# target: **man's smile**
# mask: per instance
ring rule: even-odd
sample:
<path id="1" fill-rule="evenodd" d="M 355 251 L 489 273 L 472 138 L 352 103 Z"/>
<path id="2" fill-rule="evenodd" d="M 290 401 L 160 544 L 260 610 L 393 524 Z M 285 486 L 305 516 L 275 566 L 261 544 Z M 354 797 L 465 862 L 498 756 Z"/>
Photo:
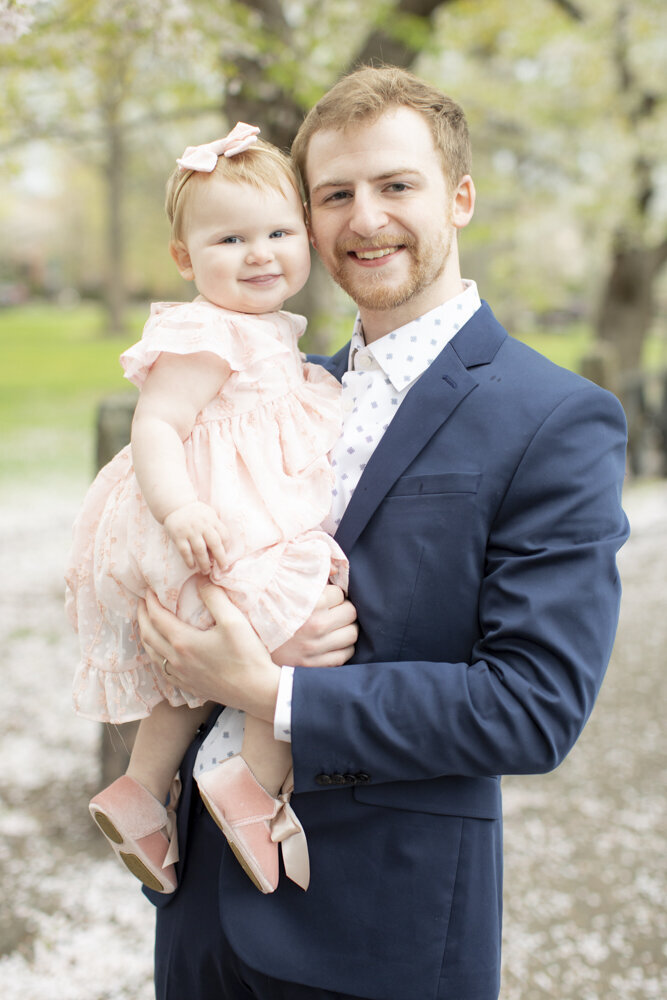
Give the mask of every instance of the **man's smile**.
<path id="1" fill-rule="evenodd" d="M 350 251 L 349 254 L 360 260 L 375 260 L 395 253 L 404 248 L 400 245 L 375 249 Z"/>

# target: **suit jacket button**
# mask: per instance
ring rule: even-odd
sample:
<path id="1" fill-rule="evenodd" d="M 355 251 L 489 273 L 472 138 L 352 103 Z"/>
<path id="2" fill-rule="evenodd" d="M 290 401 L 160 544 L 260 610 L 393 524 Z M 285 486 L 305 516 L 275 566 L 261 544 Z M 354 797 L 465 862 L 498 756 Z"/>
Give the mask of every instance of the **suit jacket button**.
<path id="1" fill-rule="evenodd" d="M 349 773 L 345 773 L 344 778 L 346 784 L 351 785 L 355 785 L 358 781 L 356 774 Z"/>
<path id="2" fill-rule="evenodd" d="M 357 784 L 358 783 L 364 784 L 370 782 L 371 778 L 370 775 L 365 772 L 357 772 L 355 776 Z"/>
<path id="3" fill-rule="evenodd" d="M 332 784 L 332 776 L 328 774 L 322 773 L 315 776 L 315 781 L 318 785 L 325 786 Z"/>
<path id="4" fill-rule="evenodd" d="M 333 773 L 331 776 L 331 780 L 333 784 L 341 785 L 347 783 L 344 775 L 340 773 Z"/>

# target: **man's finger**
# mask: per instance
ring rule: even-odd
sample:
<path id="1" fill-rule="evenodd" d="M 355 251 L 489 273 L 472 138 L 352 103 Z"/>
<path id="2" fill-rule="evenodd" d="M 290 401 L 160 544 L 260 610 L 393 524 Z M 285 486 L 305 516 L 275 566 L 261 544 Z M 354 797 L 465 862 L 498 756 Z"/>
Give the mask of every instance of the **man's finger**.
<path id="1" fill-rule="evenodd" d="M 235 617 L 246 621 L 243 615 L 230 599 L 222 588 L 213 584 L 205 577 L 201 577 L 198 583 L 198 591 L 203 602 L 217 623 L 234 620 Z"/>
<path id="2" fill-rule="evenodd" d="M 169 652 L 166 648 L 167 645 L 159 629 L 154 623 L 152 615 L 164 610 L 150 590 L 145 601 L 139 601 L 137 613 L 137 617 L 142 644 L 148 656 L 154 664 L 159 665 L 165 656 L 169 659 Z"/>
<path id="3" fill-rule="evenodd" d="M 326 584 L 315 607 L 317 608 L 333 608 L 342 604 L 345 600 L 345 595 L 342 589 L 336 585 L 332 584 Z"/>
<path id="4" fill-rule="evenodd" d="M 329 634 L 356 622 L 356 609 L 350 601 L 346 600 L 332 607 L 316 608 L 310 620 L 315 634 L 320 635 Z"/>

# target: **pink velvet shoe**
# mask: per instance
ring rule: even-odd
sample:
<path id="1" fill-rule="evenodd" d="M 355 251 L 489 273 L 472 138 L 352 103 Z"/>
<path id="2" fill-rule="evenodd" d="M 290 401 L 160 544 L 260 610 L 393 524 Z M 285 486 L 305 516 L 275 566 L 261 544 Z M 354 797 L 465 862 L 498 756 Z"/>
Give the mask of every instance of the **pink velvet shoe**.
<path id="1" fill-rule="evenodd" d="M 172 893 L 178 885 L 173 863 L 178 859 L 175 828 L 175 798 L 170 792 L 170 803 L 168 811 L 142 784 L 124 774 L 91 800 L 89 807 L 92 816 L 114 851 L 130 872 L 149 888 L 161 893 Z"/>
<path id="2" fill-rule="evenodd" d="M 286 875 L 304 889 L 308 887 L 310 875 L 307 843 L 303 829 L 289 804 L 294 782 L 290 774 L 278 798 L 274 798 L 256 779 L 242 756 L 237 755 L 227 759 L 211 770 L 200 775 L 197 781 L 202 800 L 213 818 L 224 834 L 233 853 L 255 886 L 266 895 L 276 890 L 279 879 L 278 844 L 282 845 L 283 861 Z"/>

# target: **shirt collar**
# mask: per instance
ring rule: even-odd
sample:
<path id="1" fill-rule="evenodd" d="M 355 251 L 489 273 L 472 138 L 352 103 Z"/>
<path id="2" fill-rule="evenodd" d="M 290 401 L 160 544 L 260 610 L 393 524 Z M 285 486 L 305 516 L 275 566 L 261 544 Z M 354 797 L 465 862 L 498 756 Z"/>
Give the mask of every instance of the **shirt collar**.
<path id="1" fill-rule="evenodd" d="M 425 314 L 366 346 L 360 316 L 357 314 L 350 345 L 349 370 L 355 370 L 358 363 L 357 355 L 370 354 L 389 379 L 397 391 L 403 391 L 423 373 L 451 339 L 482 305 L 475 281 L 463 279 L 464 290 L 458 295 Z"/>

